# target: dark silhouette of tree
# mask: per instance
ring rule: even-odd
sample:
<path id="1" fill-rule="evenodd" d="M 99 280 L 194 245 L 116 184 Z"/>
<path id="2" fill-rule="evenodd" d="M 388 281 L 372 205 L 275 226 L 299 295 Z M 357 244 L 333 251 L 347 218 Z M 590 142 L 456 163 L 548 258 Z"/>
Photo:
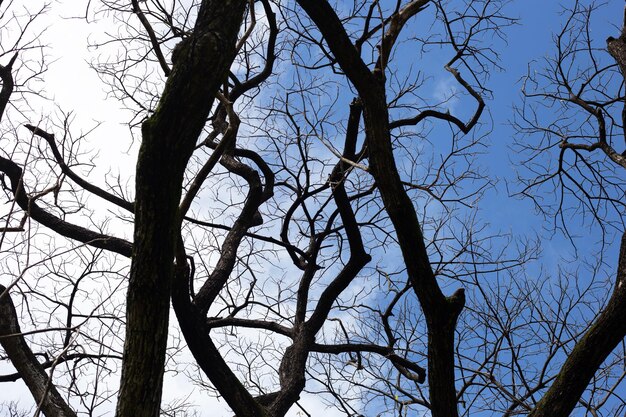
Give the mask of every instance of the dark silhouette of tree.
<path id="1" fill-rule="evenodd" d="M 325 0 L 299 0 L 293 3 L 267 0 L 138 1 L 105 0 L 86 4 L 86 21 L 111 21 L 116 29 L 90 41 L 99 52 L 92 65 L 113 98 L 129 111 L 130 151 L 138 161 L 133 176 L 90 175 L 92 167 L 108 163 L 83 150 L 88 136 L 74 127 L 72 115 L 61 110 L 46 123 L 27 97 L 45 75 L 44 34 L 30 38 L 30 25 L 44 10 L 11 14 L 16 5 L 0 1 L 1 16 L 20 30 L 14 45 L 0 45 L 1 182 L 7 209 L 1 213 L 0 261 L 7 280 L 0 288 L 0 344 L 14 369 L 0 376 L 0 382 L 24 380 L 40 412 L 50 416 L 95 414 L 115 403 L 117 417 L 193 414 L 186 400 L 161 404 L 166 372 L 186 373 L 188 381 L 223 399 L 236 416 L 283 416 L 296 407 L 308 414 L 302 399 L 309 394 L 348 415 L 429 413 L 434 417 L 470 416 L 485 412 L 497 415 L 568 416 L 577 404 L 593 415 L 625 409 L 618 394 L 620 361 L 605 361 L 624 339 L 624 253 L 620 254 L 615 290 L 605 306 L 600 281 L 569 285 L 565 274 L 555 287 L 522 276 L 524 264 L 537 256 L 537 243 L 492 235 L 476 217 L 474 205 L 493 182 L 476 162 L 489 129 L 481 124 L 490 92 L 484 85 L 491 70 L 498 66 L 497 41 L 512 22 L 499 0 L 329 3 Z M 603 151 L 614 163 L 623 158 L 612 149 L 613 136 L 600 128 L 594 145 L 560 141 L 562 152 Z M 608 115 L 597 101 L 569 93 L 564 100 L 586 110 L 601 127 Z M 608 52 L 620 66 L 623 36 L 609 41 Z M 588 75 L 591 81 L 616 72 L 615 62 Z M 614 82 L 605 88 L 607 106 L 623 105 L 623 98 L 607 94 Z M 602 220 L 592 193 L 580 199 Z M 617 208 L 622 198 L 600 194 L 604 204 Z M 544 182 L 540 177 L 523 191 L 535 199 L 534 186 Z M 443 80 L 449 92 L 429 94 Z M 120 378 L 119 388 L 105 386 L 110 378 Z M 591 400 L 582 395 L 594 377 Z M 541 129 L 536 120 L 526 121 L 531 132 Z M 620 186 L 602 171 L 613 192 Z M 571 45 L 586 45 L 581 37 L 570 37 Z M 557 67 L 572 58 L 566 54 L 556 59 Z"/>
<path id="2" fill-rule="evenodd" d="M 591 37 L 592 14 L 598 5 L 585 5 L 577 0 L 567 13 L 566 24 L 556 37 L 556 56 L 547 60 L 545 72 L 537 76 L 530 74 L 523 89 L 528 104 L 518 112 L 518 129 L 523 133 L 541 137 L 541 141 L 520 145 L 530 157 L 526 160 L 532 172 L 537 172 L 539 159 L 553 156 L 551 150 L 558 150 L 557 164 L 549 170 L 541 172 L 540 176 L 523 180 L 525 187 L 521 193 L 532 196 L 542 186 L 552 186 L 557 197 L 556 212 L 557 226 L 569 235 L 573 227 L 569 215 L 574 211 L 585 216 L 590 215 L 600 226 L 606 237 L 617 231 L 621 244 L 610 296 L 586 331 L 580 335 L 545 394 L 528 416 L 568 416 L 577 405 L 583 406 L 590 415 L 600 415 L 597 406 L 603 405 L 599 398 L 584 402 L 581 397 L 602 365 L 618 347 L 623 352 L 626 323 L 623 319 L 626 309 L 626 236 L 623 225 L 624 207 L 624 184 L 621 170 L 626 167 L 626 158 L 617 150 L 624 147 L 626 115 L 623 92 L 626 60 L 626 25 L 617 38 L 609 37 L 606 41 L 606 47 L 596 48 Z M 549 210 L 551 206 L 535 201 L 541 210 Z M 547 108 L 550 112 L 538 110 L 538 105 Z M 623 401 L 617 414 L 623 412 Z M 553 118 L 547 123 L 545 117 Z"/>

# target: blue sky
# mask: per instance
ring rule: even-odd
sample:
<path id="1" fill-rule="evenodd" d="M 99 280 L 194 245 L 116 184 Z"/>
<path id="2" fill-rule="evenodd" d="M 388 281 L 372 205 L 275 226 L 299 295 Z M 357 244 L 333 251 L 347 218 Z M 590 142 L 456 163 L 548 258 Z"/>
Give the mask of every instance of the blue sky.
<path id="1" fill-rule="evenodd" d="M 520 158 L 510 152 L 515 130 L 509 125 L 513 118 L 513 106 L 521 106 L 521 91 L 523 79 L 527 74 L 530 65 L 531 71 L 540 71 L 544 65 L 544 58 L 555 54 L 554 36 L 563 25 L 563 11 L 568 2 L 528 0 L 521 2 L 511 2 L 507 9 L 519 18 L 519 24 L 506 29 L 508 46 L 499 49 L 503 71 L 493 71 L 487 86 L 494 91 L 494 98 L 488 104 L 494 121 L 493 132 L 490 138 L 488 161 L 490 168 L 499 176 L 508 181 L 514 180 L 513 169 L 520 169 L 516 165 Z M 506 191 L 501 182 L 497 193 L 490 194 L 481 204 L 483 209 L 493 214 L 493 224 L 508 225 L 521 232 L 533 228 L 541 228 L 545 219 L 535 215 L 535 211 L 530 201 L 514 199 L 506 199 L 506 210 L 499 210 Z M 604 47 L 607 36 L 618 36 L 621 25 L 624 2 L 614 0 L 606 2 L 606 6 L 600 7 L 594 14 L 591 34 L 596 47 Z M 515 184 L 510 182 L 510 191 L 516 191 Z"/>
<path id="2" fill-rule="evenodd" d="M 479 203 L 478 220 L 490 223 L 490 234 L 511 233 L 514 238 L 522 238 L 538 234 L 542 241 L 543 257 L 528 266 L 524 273 L 531 277 L 542 273 L 553 277 L 566 258 L 573 264 L 584 254 L 592 260 L 595 256 L 601 236 L 597 227 L 590 223 L 578 229 L 579 238 L 575 239 L 577 252 L 561 233 L 552 233 L 549 229 L 550 220 L 537 214 L 531 202 L 525 199 L 511 198 L 507 194 L 516 190 L 515 173 L 520 158 L 511 151 L 515 132 L 510 123 L 513 117 L 513 107 L 521 103 L 521 80 L 527 73 L 529 63 L 534 61 L 537 69 L 541 69 L 543 57 L 554 52 L 553 35 L 562 25 L 562 6 L 556 1 L 527 0 L 510 2 L 505 10 L 507 14 L 519 18 L 518 24 L 506 29 L 507 45 L 496 39 L 494 48 L 499 52 L 502 71 L 494 70 L 485 84 L 494 94 L 487 104 L 493 124 L 488 140 L 490 144 L 477 163 L 500 181 L 495 187 L 489 189 Z M 115 151 L 129 148 L 128 132 L 119 124 L 126 119 L 115 110 L 119 103 L 115 100 L 105 100 L 96 76 L 88 70 L 84 55 L 69 53 L 70 49 L 79 50 L 85 47 L 84 40 L 74 35 L 87 29 L 80 20 L 61 24 L 57 22 L 49 28 L 51 44 L 64 44 L 65 48 L 55 49 L 53 55 L 60 59 L 50 70 L 50 91 L 58 104 L 77 111 L 77 123 L 90 126 L 92 115 L 84 111 L 94 106 L 96 97 L 101 110 L 99 116 L 106 115 L 103 126 L 94 133 L 94 141 L 114 170 L 119 170 L 132 177 L 133 155 L 118 155 Z M 606 37 L 617 34 L 622 18 L 624 2 L 613 0 L 595 14 L 592 29 L 592 36 L 598 47 L 604 46 Z M 446 77 L 435 79 L 431 89 L 432 98 L 445 98 L 445 88 L 455 88 Z M 618 251 L 614 243 L 606 249 L 607 274 L 611 272 Z M 173 381 L 176 375 L 168 388 L 170 394 L 183 396 L 188 392 Z M 449 104 L 464 115 L 465 100 Z M 76 94 L 62 86 L 70 84 L 78 85 L 83 94 Z M 340 99 L 347 103 L 352 98 L 347 95 Z M 485 115 L 485 125 L 489 124 L 489 115 Z M 72 5 L 66 2 L 69 7 L 65 13 L 70 13 Z M 435 71 L 444 72 L 440 65 Z"/>

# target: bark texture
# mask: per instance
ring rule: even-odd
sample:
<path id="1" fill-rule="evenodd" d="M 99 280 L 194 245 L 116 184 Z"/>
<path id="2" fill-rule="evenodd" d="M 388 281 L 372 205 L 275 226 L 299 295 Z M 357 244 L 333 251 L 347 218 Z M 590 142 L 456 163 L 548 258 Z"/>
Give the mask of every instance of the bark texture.
<path id="1" fill-rule="evenodd" d="M 174 270 L 173 263 L 180 222 L 178 208 L 182 189 L 183 173 L 206 121 L 219 87 L 224 80 L 234 57 L 236 40 L 246 4 L 246 0 L 204 0 L 200 8 L 193 33 L 177 50 L 177 57 L 156 110 L 142 125 L 142 142 L 139 153 L 136 174 L 135 224 L 133 254 L 127 299 L 126 338 L 120 390 L 117 407 L 117 417 L 154 417 L 159 416 L 164 368 L 171 286 Z"/>
<path id="2" fill-rule="evenodd" d="M 625 7 L 624 20 L 624 25 L 620 34 L 618 38 L 609 37 L 607 40 L 607 48 L 612 57 L 615 59 L 619 66 L 623 76 L 626 77 L 626 9 Z"/>

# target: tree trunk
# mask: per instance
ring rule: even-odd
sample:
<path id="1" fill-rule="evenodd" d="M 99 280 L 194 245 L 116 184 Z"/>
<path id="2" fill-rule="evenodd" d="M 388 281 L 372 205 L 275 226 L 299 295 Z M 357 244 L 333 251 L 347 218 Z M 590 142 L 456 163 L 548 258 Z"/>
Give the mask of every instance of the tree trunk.
<path id="1" fill-rule="evenodd" d="M 428 378 L 432 417 L 458 417 L 455 383 L 455 371 L 454 338 L 457 319 L 464 305 L 464 290 L 460 290 L 450 297 L 445 297 L 441 291 L 431 267 L 418 218 L 413 203 L 404 189 L 394 159 L 388 123 L 389 119 L 383 81 L 381 81 L 369 90 L 369 98 L 364 99 L 364 116 L 371 173 L 375 179 L 387 212 L 395 230 L 411 284 L 425 315 L 428 333 Z"/>
<path id="2" fill-rule="evenodd" d="M 120 390 L 117 408 L 117 417 L 158 417 L 160 409 L 169 314 L 169 305 L 176 240 L 180 223 L 178 213 L 184 170 L 205 124 L 219 87 L 226 77 L 234 57 L 236 40 L 247 0 L 204 0 L 201 5 L 193 34 L 178 47 L 174 66 L 169 76 L 156 111 L 142 124 L 142 142 L 139 153 L 136 174 L 135 224 L 133 254 L 127 300 L 126 333 Z"/>
<path id="3" fill-rule="evenodd" d="M 361 59 L 358 51 L 347 34 L 341 22 L 328 2 L 317 0 L 298 0 L 298 4 L 304 9 L 319 29 L 338 63 L 357 91 L 362 101 L 370 168 L 390 219 L 394 226 L 409 278 L 425 314 L 428 328 L 428 351 L 431 412 L 433 417 L 458 417 L 454 370 L 454 332 L 457 319 L 464 305 L 464 293 L 461 289 L 451 297 L 445 297 L 439 287 L 429 261 L 420 224 L 412 201 L 404 189 L 394 158 L 392 147 L 383 71 L 377 68 L 372 72 Z"/>

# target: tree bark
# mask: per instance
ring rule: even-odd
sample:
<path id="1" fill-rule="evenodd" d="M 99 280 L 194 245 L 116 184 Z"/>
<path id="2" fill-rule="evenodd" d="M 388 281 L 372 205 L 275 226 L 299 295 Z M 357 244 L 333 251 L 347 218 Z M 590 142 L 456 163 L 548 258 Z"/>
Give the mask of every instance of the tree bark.
<path id="1" fill-rule="evenodd" d="M 169 306 L 176 243 L 180 222 L 178 210 L 181 194 L 184 170 L 205 124 L 218 89 L 226 77 L 235 54 L 235 46 L 247 0 L 205 0 L 200 7 L 193 34 L 177 47 L 176 59 L 155 113 L 142 124 L 142 140 L 137 163 L 134 243 L 127 300 L 126 333 L 120 390 L 117 407 L 117 417 L 158 417 L 160 409 L 169 314 Z"/>

